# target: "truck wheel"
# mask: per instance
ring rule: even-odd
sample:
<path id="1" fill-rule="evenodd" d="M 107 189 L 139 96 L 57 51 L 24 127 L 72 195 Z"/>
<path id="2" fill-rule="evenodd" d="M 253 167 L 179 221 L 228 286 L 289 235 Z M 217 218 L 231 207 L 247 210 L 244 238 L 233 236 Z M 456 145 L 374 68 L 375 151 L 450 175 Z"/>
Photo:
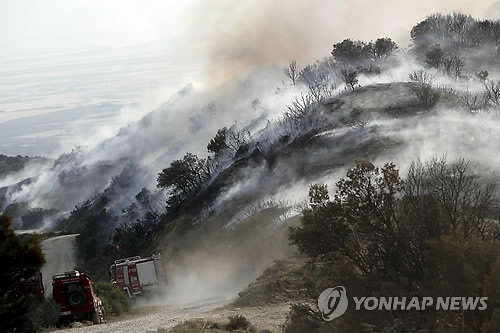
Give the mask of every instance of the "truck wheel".
<path id="1" fill-rule="evenodd" d="M 66 299 L 67 303 L 71 308 L 76 309 L 80 308 L 81 307 L 85 304 L 85 294 L 80 290 L 72 290 L 68 295 Z"/>
<path id="2" fill-rule="evenodd" d="M 91 319 L 94 325 L 95 324 L 99 324 L 101 323 L 100 316 L 98 312 L 99 311 L 95 311 L 91 313 Z"/>

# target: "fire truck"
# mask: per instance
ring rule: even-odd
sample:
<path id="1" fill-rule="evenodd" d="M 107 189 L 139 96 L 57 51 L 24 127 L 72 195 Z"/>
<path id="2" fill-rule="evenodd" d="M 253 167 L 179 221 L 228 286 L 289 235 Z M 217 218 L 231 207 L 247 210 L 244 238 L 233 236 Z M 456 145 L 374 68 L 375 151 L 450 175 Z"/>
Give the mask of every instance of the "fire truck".
<path id="1" fill-rule="evenodd" d="M 21 285 L 22 293 L 26 295 L 31 294 L 37 299 L 42 302 L 44 301 L 44 290 L 42 274 L 41 272 L 37 271 L 27 278 L 21 278 Z"/>
<path id="2" fill-rule="evenodd" d="M 160 254 L 145 258 L 138 256 L 116 260 L 110 267 L 110 273 L 111 282 L 117 285 L 129 298 L 140 296 L 149 296 L 160 293 L 167 284 L 167 278 Z"/>
<path id="3" fill-rule="evenodd" d="M 60 316 L 65 318 L 78 319 L 88 318 L 95 324 L 99 324 L 104 322 L 104 309 L 101 301 L 97 294 L 93 281 L 88 273 L 76 271 L 72 271 L 62 274 L 54 275 L 52 283 L 53 289 L 53 298 L 56 303 L 60 305 Z"/>

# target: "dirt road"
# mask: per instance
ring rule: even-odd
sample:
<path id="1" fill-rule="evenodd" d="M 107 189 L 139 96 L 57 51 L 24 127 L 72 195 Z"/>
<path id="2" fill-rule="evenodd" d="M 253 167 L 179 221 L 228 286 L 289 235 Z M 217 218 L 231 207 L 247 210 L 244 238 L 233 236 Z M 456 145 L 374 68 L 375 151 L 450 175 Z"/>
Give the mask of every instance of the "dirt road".
<path id="1" fill-rule="evenodd" d="M 87 326 L 83 323 L 73 323 L 77 326 L 81 324 L 81 327 L 60 330 L 56 332 L 81 333 L 141 333 L 156 332 L 158 328 L 170 328 L 183 321 L 200 318 L 222 322 L 226 320 L 228 316 L 233 316 L 237 314 L 242 314 L 255 326 L 261 329 L 269 329 L 273 332 L 278 332 L 280 324 L 284 321 L 289 310 L 289 305 L 285 304 L 279 306 L 238 308 L 226 305 L 233 299 L 227 296 L 217 298 L 203 299 L 195 302 L 180 304 L 164 304 L 155 306 L 151 312 L 146 313 L 126 315 L 124 319 L 107 324 Z M 42 242 L 42 250 L 45 256 L 46 262 L 42 269 L 44 284 L 47 296 L 51 295 L 52 290 L 51 283 L 53 274 L 63 273 L 74 269 L 76 264 L 75 257 L 75 247 L 76 235 L 67 235 L 48 239 Z"/>
<path id="2" fill-rule="evenodd" d="M 200 319 L 221 322 L 226 322 L 228 316 L 234 316 L 240 314 L 246 317 L 258 330 L 265 329 L 275 332 L 281 332 L 280 326 L 285 320 L 290 308 L 290 304 L 273 305 L 261 307 L 253 307 L 237 308 L 230 306 L 223 306 L 222 301 L 189 306 L 171 305 L 162 306 L 150 314 L 134 315 L 131 318 L 107 324 L 94 325 L 56 331 L 60 333 L 150 333 L 157 332 L 158 328 L 170 328 L 186 320 Z"/>
<path id="3" fill-rule="evenodd" d="M 49 296 L 52 294 L 52 286 L 51 284 L 53 275 L 69 271 L 74 270 L 76 262 L 75 259 L 75 243 L 77 234 L 67 235 L 46 239 L 42 243 L 42 251 L 44 254 L 46 262 L 42 268 L 43 281 L 46 295 Z"/>
<path id="4" fill-rule="evenodd" d="M 218 307 L 221 304 L 213 303 L 188 307 L 177 305 L 166 305 L 159 307 L 154 311 L 150 313 L 133 315 L 129 318 L 107 324 L 87 326 L 57 331 L 59 332 L 78 333 L 82 332 L 89 333 L 128 333 L 132 332 L 137 333 L 155 332 L 159 327 L 171 327 L 180 322 L 187 319 L 199 317 L 205 313 Z"/>

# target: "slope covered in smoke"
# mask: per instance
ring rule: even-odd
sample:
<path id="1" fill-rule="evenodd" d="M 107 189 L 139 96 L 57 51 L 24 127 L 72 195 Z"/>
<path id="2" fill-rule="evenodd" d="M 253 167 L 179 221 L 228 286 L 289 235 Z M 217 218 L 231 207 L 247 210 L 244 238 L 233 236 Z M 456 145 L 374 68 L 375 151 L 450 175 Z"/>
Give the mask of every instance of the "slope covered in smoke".
<path id="1" fill-rule="evenodd" d="M 260 125 L 266 118 L 265 111 L 251 109 L 251 101 L 271 88 L 268 82 L 276 82 L 277 71 L 272 69 L 242 80 L 239 84 L 223 87 L 216 92 L 195 93 L 191 87 L 187 87 L 172 97 L 158 109 L 148 114 L 140 120 L 122 129 L 113 137 L 103 140 L 91 147 L 77 147 L 71 152 L 60 156 L 51 168 L 34 172 L 32 177 L 23 183 L 15 183 L 3 182 L 5 186 L 0 192 L 4 194 L 1 201 L 2 210 L 16 203 L 29 203 L 29 208 L 56 209 L 65 217 L 75 205 L 82 203 L 95 193 L 101 193 L 111 185 L 113 177 L 117 177 L 129 168 L 135 168 L 135 172 L 131 172 L 123 193 L 119 195 L 119 204 L 114 206 L 115 212 L 119 212 L 133 201 L 133 197 L 144 187 L 155 188 L 155 176 L 163 166 L 178 157 L 185 150 L 199 153 L 205 151 L 205 143 L 222 123 L 230 127 L 233 123 Z M 286 97 L 279 99 L 271 103 L 285 103 Z M 54 226 L 54 221 L 47 221 L 46 227 Z M 222 102 L 215 103 L 216 99 Z M 280 109 L 282 104 L 275 108 Z"/>
<path id="2" fill-rule="evenodd" d="M 38 167 L 42 167 L 50 163 L 52 161 L 48 158 L 46 158 L 39 156 L 32 157 L 24 156 L 8 156 L 0 154 L 0 177 L 6 177 L 10 175 L 13 178 L 19 175 L 12 176 L 13 173 L 20 173 L 23 169 L 28 168 L 33 166 Z"/>

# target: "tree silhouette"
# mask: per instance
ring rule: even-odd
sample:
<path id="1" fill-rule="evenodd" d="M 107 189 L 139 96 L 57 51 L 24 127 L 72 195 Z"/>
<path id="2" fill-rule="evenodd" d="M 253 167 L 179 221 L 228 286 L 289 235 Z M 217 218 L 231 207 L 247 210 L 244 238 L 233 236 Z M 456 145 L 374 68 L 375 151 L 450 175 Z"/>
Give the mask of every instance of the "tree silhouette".
<path id="1" fill-rule="evenodd" d="M 0 216 L 0 261 L 3 267 L 0 271 L 0 326 L 3 332 L 35 332 L 36 328 L 32 317 L 36 307 L 30 295 L 26 295 L 23 291 L 22 285 L 22 281 L 32 276 L 43 265 L 44 259 L 40 247 L 39 241 L 34 238 L 29 239 L 23 243 L 19 241 L 14 232 L 10 227 L 10 220 L 5 214 Z"/>

